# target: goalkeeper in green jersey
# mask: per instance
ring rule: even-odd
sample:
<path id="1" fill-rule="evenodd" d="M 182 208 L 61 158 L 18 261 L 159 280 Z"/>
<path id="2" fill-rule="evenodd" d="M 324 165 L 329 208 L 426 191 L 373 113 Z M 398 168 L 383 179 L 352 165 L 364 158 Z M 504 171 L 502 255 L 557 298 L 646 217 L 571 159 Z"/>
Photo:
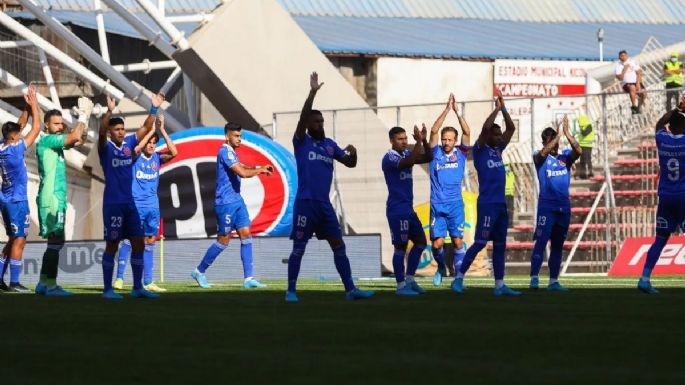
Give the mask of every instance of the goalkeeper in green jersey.
<path id="1" fill-rule="evenodd" d="M 73 295 L 56 284 L 59 261 L 59 254 L 65 243 L 65 217 L 67 205 L 67 193 L 66 170 L 64 150 L 81 145 L 84 140 L 84 133 L 94 105 L 91 100 L 82 96 L 78 101 L 79 116 L 77 125 L 70 132 L 66 131 L 61 111 L 57 110 L 47 111 L 44 117 L 44 130 L 39 137 L 36 148 L 40 181 L 37 203 L 39 218 L 40 236 L 47 239 L 47 248 L 43 256 L 40 274 L 40 280 L 35 289 L 36 294 L 48 296 L 68 296 Z"/>

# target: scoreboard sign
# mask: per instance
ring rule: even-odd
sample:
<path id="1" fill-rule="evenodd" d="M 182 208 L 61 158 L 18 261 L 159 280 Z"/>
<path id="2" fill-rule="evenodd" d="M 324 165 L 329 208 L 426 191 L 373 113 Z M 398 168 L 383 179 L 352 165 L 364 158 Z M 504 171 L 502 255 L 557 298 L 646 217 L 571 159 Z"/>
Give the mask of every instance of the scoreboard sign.
<path id="1" fill-rule="evenodd" d="M 225 142 L 223 127 L 202 127 L 174 133 L 171 136 L 178 150 L 178 155 L 170 162 L 161 166 L 158 192 L 161 212 L 164 224 L 165 237 L 180 238 L 210 237 L 217 234 L 216 220 L 214 212 L 214 204 L 216 180 L 216 157 L 219 149 Z M 266 137 L 243 129 L 241 146 L 236 150 L 241 162 L 247 166 L 260 165 L 271 165 L 275 168 L 271 176 L 261 175 L 251 178 L 242 178 L 241 193 L 246 203 L 252 223 L 251 230 L 254 235 L 288 236 L 292 225 L 292 211 L 297 185 L 297 176 L 294 156 L 284 147 Z M 167 146 L 161 139 L 157 150 L 164 150 Z"/>

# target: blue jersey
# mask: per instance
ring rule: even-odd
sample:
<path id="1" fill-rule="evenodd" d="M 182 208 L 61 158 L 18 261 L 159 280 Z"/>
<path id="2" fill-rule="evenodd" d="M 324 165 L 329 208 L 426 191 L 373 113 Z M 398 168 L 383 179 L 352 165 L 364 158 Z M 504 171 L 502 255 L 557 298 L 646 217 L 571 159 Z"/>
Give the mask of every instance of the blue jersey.
<path id="1" fill-rule="evenodd" d="M 133 198 L 137 207 L 154 208 L 159 207 L 159 203 L 157 193 L 159 181 L 159 171 L 161 163 L 161 159 L 159 154 L 155 152 L 148 158 L 142 152 L 135 161 L 133 168 L 133 185 L 132 190 Z"/>
<path id="2" fill-rule="evenodd" d="M 431 193 L 430 198 L 431 204 L 437 204 L 462 202 L 462 196 L 461 185 L 466 165 L 468 147 L 464 146 L 456 146 L 451 153 L 445 153 L 440 145 L 437 145 L 432 148 L 433 154 L 433 158 L 430 163 L 429 167 L 431 188 Z"/>
<path id="3" fill-rule="evenodd" d="M 541 165 L 536 165 L 538 179 L 540 184 L 539 203 L 539 207 L 554 208 L 564 207 L 569 209 L 571 204 L 569 195 L 571 170 L 572 163 L 568 160 L 574 151 L 567 149 L 555 157 L 549 153 Z"/>
<path id="4" fill-rule="evenodd" d="M 308 199 L 329 202 L 329 196 L 333 173 L 333 162 L 342 158 L 346 154 L 332 139 L 328 138 L 318 141 L 314 140 L 310 135 L 306 134 L 299 140 L 295 135 L 293 139 L 294 151 L 296 160 L 298 177 L 298 187 L 296 199 Z"/>
<path id="5" fill-rule="evenodd" d="M 685 135 L 674 135 L 663 129 L 659 129 L 656 134 L 656 143 L 659 161 L 660 175 L 659 179 L 658 192 L 659 196 L 678 196 L 682 197 L 685 192 Z"/>
<path id="6" fill-rule="evenodd" d="M 382 159 L 382 168 L 388 190 L 388 198 L 386 204 L 386 212 L 393 213 L 409 212 L 413 211 L 413 190 L 412 167 L 400 168 L 399 164 L 402 159 L 407 157 L 412 153 L 406 149 L 401 154 L 391 148 Z"/>
<path id="7" fill-rule="evenodd" d="M 104 148 L 99 154 L 100 162 L 104 173 L 105 181 L 105 189 L 103 199 L 103 205 L 129 203 L 133 203 L 132 187 L 133 183 L 133 163 L 134 149 L 138 142 L 135 134 L 125 137 L 120 147 L 118 147 L 111 141 L 106 141 Z"/>
<path id="8" fill-rule="evenodd" d="M 11 144 L 0 143 L 0 172 L 2 176 L 2 193 L 5 202 L 18 202 L 27 201 L 27 171 L 24 159 L 24 154 L 26 150 L 26 144 L 23 138 Z"/>
<path id="9" fill-rule="evenodd" d="M 478 174 L 479 186 L 479 192 L 478 203 L 505 203 L 505 186 L 506 176 L 504 164 L 502 156 L 505 146 L 492 148 L 485 143 L 482 148 L 478 143 L 473 148 L 473 153 L 474 165 Z"/>
<path id="10" fill-rule="evenodd" d="M 216 163 L 216 174 L 217 182 L 215 192 L 215 205 L 225 205 L 243 200 L 240 194 L 241 182 L 241 177 L 230 168 L 240 162 L 237 154 L 229 144 L 223 144 L 219 150 Z"/>

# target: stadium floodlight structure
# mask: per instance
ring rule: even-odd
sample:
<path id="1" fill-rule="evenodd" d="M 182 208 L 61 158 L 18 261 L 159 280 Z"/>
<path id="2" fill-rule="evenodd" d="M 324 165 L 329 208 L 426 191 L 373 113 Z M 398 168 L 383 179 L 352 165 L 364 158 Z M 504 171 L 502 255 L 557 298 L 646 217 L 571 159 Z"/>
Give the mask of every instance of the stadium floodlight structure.
<path id="1" fill-rule="evenodd" d="M 145 109 L 149 108 L 151 104 L 151 100 L 144 92 L 144 88 L 136 85 L 109 64 L 96 52 L 70 31 L 61 23 L 53 18 L 32 0 L 20 0 L 21 4 L 53 32 L 62 38 L 80 54 L 122 89 L 118 94 L 112 94 L 117 100 L 121 100 L 124 95 Z M 176 131 L 185 129 L 185 126 L 169 114 L 164 121 L 170 129 Z M 33 41 L 30 36 L 23 36 L 23 37 Z M 33 37 L 37 37 L 34 33 Z"/>

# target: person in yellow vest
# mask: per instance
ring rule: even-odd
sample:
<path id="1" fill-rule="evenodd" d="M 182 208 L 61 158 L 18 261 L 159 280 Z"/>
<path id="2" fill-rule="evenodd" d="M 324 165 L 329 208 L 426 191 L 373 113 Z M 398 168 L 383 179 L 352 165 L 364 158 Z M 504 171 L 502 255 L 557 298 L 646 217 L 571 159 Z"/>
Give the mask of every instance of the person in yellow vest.
<path id="1" fill-rule="evenodd" d="M 586 179 L 594 177 L 592 161 L 592 150 L 594 145 L 595 133 L 590 119 L 587 115 L 583 114 L 579 116 L 577 121 L 579 128 L 577 135 L 579 144 L 582 149 L 582 151 L 579 162 L 577 167 L 576 176 L 581 179 Z"/>
<path id="2" fill-rule="evenodd" d="M 515 175 L 511 166 L 510 162 L 504 162 L 505 170 L 505 197 L 508 211 L 509 221 L 509 227 L 511 227 L 514 215 L 514 204 L 515 182 Z"/>
<path id="3" fill-rule="evenodd" d="M 672 52 L 670 59 L 664 62 L 663 74 L 666 88 L 667 90 L 671 89 L 680 88 L 683 86 L 683 63 L 679 60 L 677 52 Z M 672 98 L 675 102 L 676 107 L 679 101 L 679 92 L 676 90 L 672 90 L 666 92 L 666 112 L 674 109 L 671 102 Z"/>

